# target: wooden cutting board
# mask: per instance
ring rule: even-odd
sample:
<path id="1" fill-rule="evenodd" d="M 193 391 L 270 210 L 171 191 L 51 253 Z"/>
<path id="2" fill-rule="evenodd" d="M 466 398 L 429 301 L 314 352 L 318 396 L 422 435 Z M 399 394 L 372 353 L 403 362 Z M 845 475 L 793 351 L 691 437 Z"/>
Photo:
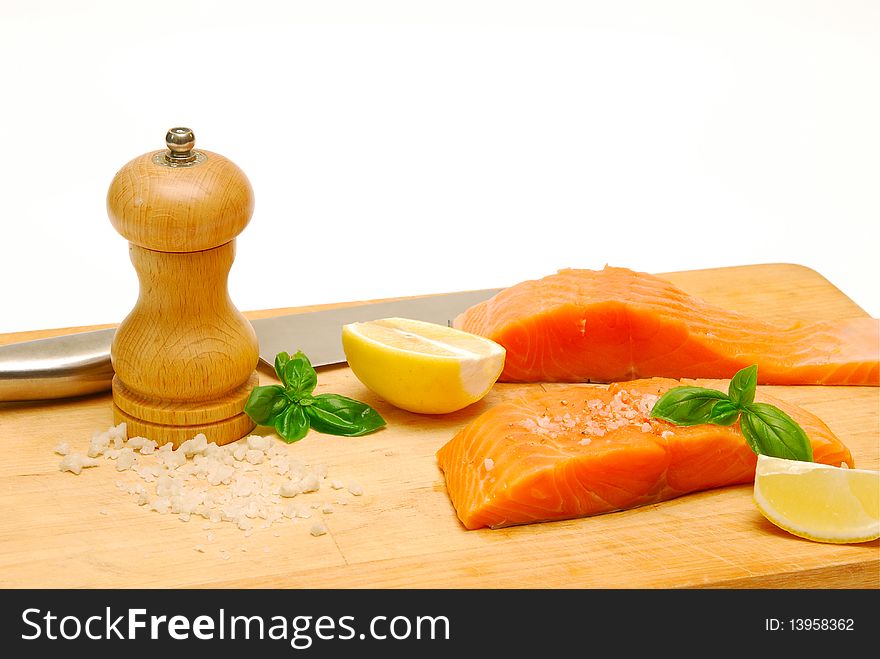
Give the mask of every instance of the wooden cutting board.
<path id="1" fill-rule="evenodd" d="M 131 472 L 117 472 L 111 459 L 77 476 L 59 471 L 54 447 L 62 440 L 84 453 L 92 434 L 112 426 L 110 394 L 58 401 L 0 404 L 0 587 L 98 587 L 467 588 L 880 588 L 880 544 L 833 545 L 810 542 L 787 534 L 766 521 L 753 506 L 750 486 L 737 486 L 693 494 L 660 504 L 582 519 L 495 530 L 466 531 L 459 525 L 433 455 L 465 422 L 525 385 L 497 385 L 482 402 L 448 416 L 423 416 L 396 410 L 367 391 L 344 365 L 319 369 L 319 390 L 346 394 L 373 404 L 388 420 L 387 429 L 362 438 L 344 438 L 313 434 L 285 450 L 307 464 L 327 464 L 328 478 L 361 484 L 363 496 L 325 486 L 308 501 L 331 504 L 333 512 L 261 528 L 259 519 L 251 536 L 228 523 L 210 523 L 196 516 L 187 522 L 137 506 L 135 497 L 120 488 L 140 480 Z M 798 265 L 770 264 L 665 274 L 684 290 L 728 308 L 767 317 L 796 316 L 815 319 L 866 316 L 865 312 L 821 275 Z M 851 449 L 857 467 L 880 469 L 880 389 L 873 387 L 804 387 L 772 387 L 774 395 L 798 404 L 820 416 Z M 65 329 L 0 335 L 0 344 L 58 334 Z M 311 536 L 311 523 L 321 518 L 329 533 Z M 293 311 L 280 309 L 248 314 L 252 318 Z M 261 370 L 263 384 L 275 381 L 272 372 Z"/>

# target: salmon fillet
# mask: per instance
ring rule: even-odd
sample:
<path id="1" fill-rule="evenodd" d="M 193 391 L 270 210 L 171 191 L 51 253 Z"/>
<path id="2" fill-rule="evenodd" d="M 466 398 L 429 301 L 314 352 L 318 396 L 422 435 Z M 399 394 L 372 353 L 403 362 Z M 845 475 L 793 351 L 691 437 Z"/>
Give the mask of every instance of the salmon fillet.
<path id="1" fill-rule="evenodd" d="M 880 321 L 869 317 L 828 322 L 804 322 L 774 323 L 714 306 L 686 293 L 662 278 L 622 268 L 607 267 L 599 271 L 567 269 L 539 280 L 521 282 L 466 310 L 453 321 L 454 327 L 493 339 L 507 350 L 501 382 L 615 382 L 650 377 L 725 378 L 747 366 L 758 364 L 759 384 L 880 385 Z"/>
<path id="2" fill-rule="evenodd" d="M 726 390 L 730 381 L 682 381 L 654 378 L 609 385 L 558 385 L 550 391 L 532 391 L 492 407 L 468 424 L 437 452 L 438 465 L 444 473 L 448 494 L 463 525 L 468 529 L 505 526 L 586 516 L 668 500 L 692 492 L 754 481 L 756 458 L 742 434 L 738 422 L 731 426 L 702 425 L 683 427 L 650 417 L 650 411 L 660 394 L 682 384 Z M 810 439 L 815 462 L 854 467 L 850 451 L 819 418 L 801 408 L 758 392 L 756 400 L 775 404 L 799 423 Z"/>

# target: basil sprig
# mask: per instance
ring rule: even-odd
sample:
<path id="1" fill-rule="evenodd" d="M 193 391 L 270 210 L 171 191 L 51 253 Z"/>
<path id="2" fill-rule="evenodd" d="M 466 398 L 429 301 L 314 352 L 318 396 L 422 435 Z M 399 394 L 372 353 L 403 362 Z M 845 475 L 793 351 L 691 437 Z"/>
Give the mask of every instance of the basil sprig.
<path id="1" fill-rule="evenodd" d="M 278 435 L 289 443 L 302 439 L 311 428 L 321 433 L 353 437 L 366 434 L 383 427 L 386 423 L 379 413 L 367 404 L 338 394 L 329 393 L 313 395 L 317 382 L 317 373 L 304 353 L 300 350 L 292 357 L 286 352 L 278 353 L 275 360 L 275 370 L 282 384 L 256 387 L 251 392 L 243 410 L 257 425 L 274 426 Z"/>
<path id="2" fill-rule="evenodd" d="M 651 416 L 682 426 L 709 424 L 728 426 L 739 420 L 742 433 L 752 450 L 757 454 L 809 462 L 813 461 L 811 444 L 805 432 L 788 414 L 772 404 L 754 402 L 757 383 L 757 364 L 738 371 L 731 380 L 727 394 L 713 389 L 683 386 L 670 389 L 653 406 Z"/>

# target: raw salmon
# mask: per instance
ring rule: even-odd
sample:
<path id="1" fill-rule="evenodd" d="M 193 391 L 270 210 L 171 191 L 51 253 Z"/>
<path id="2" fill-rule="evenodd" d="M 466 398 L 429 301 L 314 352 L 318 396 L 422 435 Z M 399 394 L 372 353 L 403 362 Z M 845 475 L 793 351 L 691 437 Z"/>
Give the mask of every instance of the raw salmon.
<path id="1" fill-rule="evenodd" d="M 729 381 L 682 381 L 655 378 L 608 385 L 555 385 L 548 391 L 531 391 L 490 408 L 458 432 L 436 455 L 445 477 L 448 494 L 465 528 L 494 527 L 579 517 L 636 507 L 711 488 L 753 482 L 757 458 L 742 435 L 738 421 L 732 426 L 701 425 L 684 427 L 650 417 L 650 411 L 660 394 L 681 383 L 726 391 Z M 812 443 L 814 462 L 854 467 L 850 451 L 819 418 L 800 408 L 758 392 L 756 400 L 772 403 L 787 412 L 803 428 Z"/>
<path id="2" fill-rule="evenodd" d="M 748 365 L 757 364 L 761 384 L 880 385 L 880 321 L 869 317 L 831 322 L 806 322 L 774 323 L 714 306 L 686 293 L 662 278 L 622 268 L 607 267 L 600 271 L 568 269 L 539 280 L 521 282 L 470 308 L 454 320 L 454 327 L 490 338 L 507 349 L 501 382 L 616 382 L 648 377 L 724 378 Z"/>

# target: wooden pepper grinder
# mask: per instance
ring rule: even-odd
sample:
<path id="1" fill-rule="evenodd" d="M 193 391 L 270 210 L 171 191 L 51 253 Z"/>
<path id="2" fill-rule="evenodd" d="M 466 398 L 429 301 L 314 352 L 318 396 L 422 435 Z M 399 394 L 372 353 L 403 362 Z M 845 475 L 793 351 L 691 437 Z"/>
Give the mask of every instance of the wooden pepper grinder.
<path id="1" fill-rule="evenodd" d="M 115 374 L 112 384 L 115 423 L 126 422 L 129 436 L 143 436 L 163 444 L 171 441 L 175 446 L 201 432 L 218 444 L 230 443 L 248 434 L 256 426 L 242 410 L 252 388 L 257 385 L 258 342 L 250 322 L 235 308 L 227 292 L 227 277 L 234 259 L 235 237 L 247 226 L 253 212 L 254 196 L 248 179 L 236 165 L 219 154 L 195 149 L 194 133 L 188 128 L 172 128 L 166 135 L 167 150 L 148 153 L 129 161 L 115 176 L 108 191 L 107 208 L 112 225 L 129 242 L 130 257 L 139 277 L 140 291 L 136 305 L 117 329 L 110 354 Z"/>

